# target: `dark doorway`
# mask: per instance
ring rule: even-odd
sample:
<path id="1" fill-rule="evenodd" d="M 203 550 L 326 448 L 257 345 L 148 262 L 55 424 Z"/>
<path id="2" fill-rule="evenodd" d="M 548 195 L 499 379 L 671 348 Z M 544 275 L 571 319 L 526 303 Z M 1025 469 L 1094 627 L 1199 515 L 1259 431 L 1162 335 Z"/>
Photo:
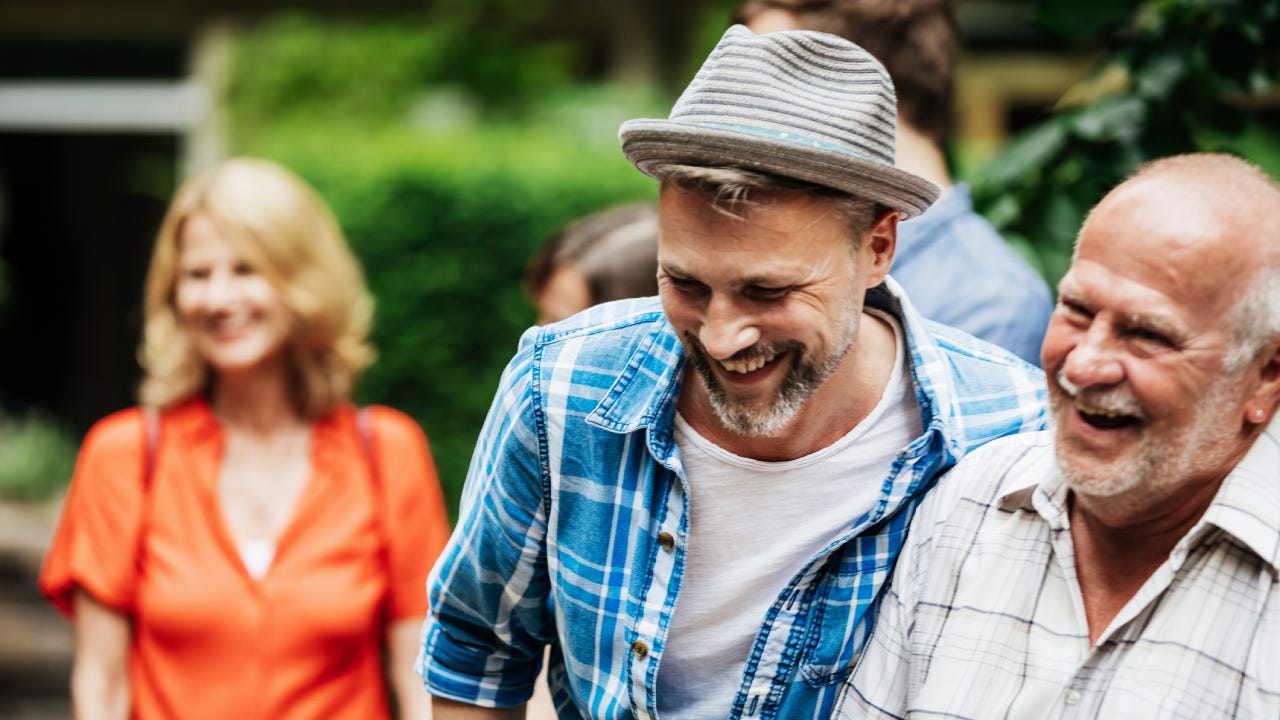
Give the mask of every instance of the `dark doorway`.
<path id="1" fill-rule="evenodd" d="M 142 287 L 149 250 L 176 179 L 178 142 L 175 136 L 0 133 L 0 170 L 5 208 L 0 226 L 0 262 L 7 276 L 8 297 L 0 303 L 0 398 L 10 411 L 38 408 L 62 417 L 80 434 L 100 416 L 135 403 L 134 394 L 140 374 L 135 357 L 140 336 Z"/>

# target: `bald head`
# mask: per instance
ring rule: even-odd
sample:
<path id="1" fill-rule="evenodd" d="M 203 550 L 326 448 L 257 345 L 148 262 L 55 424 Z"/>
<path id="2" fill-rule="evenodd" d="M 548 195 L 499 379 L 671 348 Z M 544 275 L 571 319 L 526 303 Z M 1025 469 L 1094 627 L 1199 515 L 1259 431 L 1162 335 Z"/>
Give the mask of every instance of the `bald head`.
<path id="1" fill-rule="evenodd" d="M 1148 244 L 1154 272 L 1179 277 L 1179 282 L 1192 285 L 1200 302 L 1219 308 L 1232 321 L 1237 339 L 1227 363 L 1233 367 L 1247 361 L 1280 336 L 1280 184 L 1250 162 L 1225 154 L 1199 153 L 1174 156 L 1149 162 L 1100 201 L 1085 222 L 1077 242 L 1076 253 L 1102 227 L 1106 241 Z"/>

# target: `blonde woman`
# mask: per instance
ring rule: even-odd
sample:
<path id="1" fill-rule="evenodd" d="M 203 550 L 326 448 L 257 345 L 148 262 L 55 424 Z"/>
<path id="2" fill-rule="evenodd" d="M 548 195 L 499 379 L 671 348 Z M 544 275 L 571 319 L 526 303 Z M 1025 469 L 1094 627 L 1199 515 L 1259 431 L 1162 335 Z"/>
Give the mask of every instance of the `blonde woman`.
<path id="1" fill-rule="evenodd" d="M 73 622 L 76 640 L 71 692 L 77 718 L 383 718 L 397 705 L 404 717 L 426 717 L 427 699 L 412 669 L 425 602 L 424 579 L 449 535 L 444 503 L 426 439 L 409 417 L 383 406 L 359 411 L 349 403 L 354 380 L 373 357 L 366 339 L 373 305 L 357 263 L 325 203 L 295 175 L 267 161 L 234 158 L 186 182 L 174 197 L 156 243 L 146 285 L 141 407 L 116 413 L 94 425 L 85 440 L 60 523 L 41 575 L 42 590 Z"/>

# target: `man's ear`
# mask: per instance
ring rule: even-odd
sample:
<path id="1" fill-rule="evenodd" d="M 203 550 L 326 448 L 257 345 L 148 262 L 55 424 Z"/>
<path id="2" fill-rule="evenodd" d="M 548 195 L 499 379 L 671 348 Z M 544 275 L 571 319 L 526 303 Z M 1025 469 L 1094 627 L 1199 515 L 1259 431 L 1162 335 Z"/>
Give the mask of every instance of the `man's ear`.
<path id="1" fill-rule="evenodd" d="M 1260 424 L 1269 422 L 1280 402 L 1280 339 L 1271 341 L 1267 355 L 1255 362 L 1259 363 L 1256 372 L 1256 385 L 1244 404 L 1245 423 Z"/>
<path id="2" fill-rule="evenodd" d="M 900 211 L 888 208 L 873 220 L 863 242 L 864 259 L 868 261 L 868 287 L 873 287 L 880 284 L 888 273 L 895 253 L 897 228 L 900 218 Z"/>

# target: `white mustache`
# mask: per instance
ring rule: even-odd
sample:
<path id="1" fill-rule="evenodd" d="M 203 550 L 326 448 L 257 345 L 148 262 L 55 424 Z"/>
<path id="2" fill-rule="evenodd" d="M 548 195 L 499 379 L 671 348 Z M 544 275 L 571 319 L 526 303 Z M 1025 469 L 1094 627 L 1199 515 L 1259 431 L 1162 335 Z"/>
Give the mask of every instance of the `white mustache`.
<path id="1" fill-rule="evenodd" d="M 1079 409 L 1096 414 L 1103 413 L 1114 415 L 1130 415 L 1145 421 L 1147 417 L 1141 405 L 1131 391 L 1124 387 L 1111 387 L 1103 389 L 1091 387 L 1085 388 L 1078 387 L 1067 378 L 1063 369 L 1059 369 L 1055 376 L 1055 380 L 1059 387 L 1069 398 L 1073 400 Z"/>

